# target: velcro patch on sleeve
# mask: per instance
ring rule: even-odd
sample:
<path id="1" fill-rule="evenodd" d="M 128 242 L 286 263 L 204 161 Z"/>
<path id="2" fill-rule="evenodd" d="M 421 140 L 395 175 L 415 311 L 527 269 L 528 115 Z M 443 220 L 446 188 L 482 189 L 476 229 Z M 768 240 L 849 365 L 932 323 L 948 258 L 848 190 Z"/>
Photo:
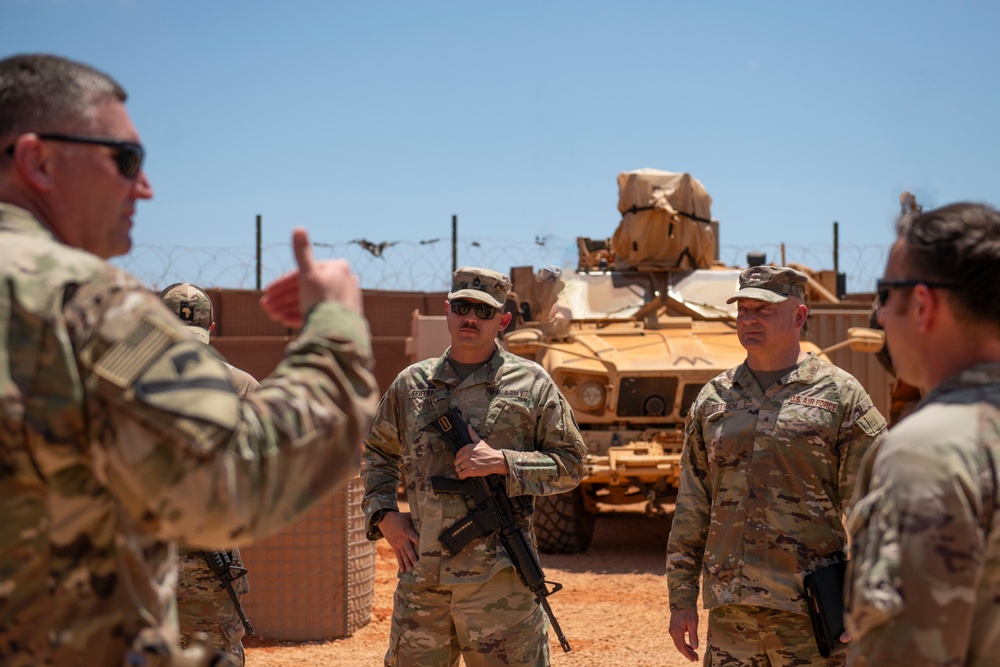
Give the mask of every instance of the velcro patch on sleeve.
<path id="1" fill-rule="evenodd" d="M 165 324 L 151 317 L 142 320 L 125 336 L 114 343 L 94 366 L 94 374 L 124 394 L 131 392 L 134 400 L 179 418 L 193 419 L 231 429 L 239 420 L 240 400 L 232 383 L 230 371 L 208 346 L 185 335 L 180 335 Z M 174 423 L 175 427 L 186 432 L 197 431 L 193 424 Z"/>
<path id="2" fill-rule="evenodd" d="M 175 339 L 171 331 L 161 328 L 157 322 L 143 319 L 127 335 L 113 344 L 94 366 L 94 374 L 122 390 L 131 386 L 143 371 L 147 367 L 174 343 Z"/>
<path id="3" fill-rule="evenodd" d="M 865 414 L 874 407 L 874 405 L 870 397 L 866 395 L 855 407 L 855 414 L 859 417 Z"/>
<path id="4" fill-rule="evenodd" d="M 240 401 L 231 380 L 231 375 L 227 367 L 202 343 L 193 340 L 182 342 L 171 347 L 166 353 L 155 360 L 138 378 L 134 388 L 137 399 L 166 412 L 187 418 L 193 418 L 227 428 L 233 428 L 238 421 Z"/>

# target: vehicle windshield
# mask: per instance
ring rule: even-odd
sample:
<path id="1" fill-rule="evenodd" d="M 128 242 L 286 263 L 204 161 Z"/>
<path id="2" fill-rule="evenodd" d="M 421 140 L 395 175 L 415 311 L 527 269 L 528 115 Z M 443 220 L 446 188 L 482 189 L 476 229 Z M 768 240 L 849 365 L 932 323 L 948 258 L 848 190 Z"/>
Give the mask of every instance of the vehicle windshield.
<path id="1" fill-rule="evenodd" d="M 674 283 L 668 291 L 670 296 L 684 303 L 707 319 L 734 319 L 737 311 L 737 303 L 727 304 L 726 301 L 738 291 L 740 270 L 736 269 L 726 269 L 722 270 L 712 270 L 692 271 Z"/>
<path id="2" fill-rule="evenodd" d="M 734 319 L 737 305 L 724 303 L 738 290 L 739 269 L 681 272 L 629 272 L 593 274 L 587 273 L 564 274 L 565 286 L 558 298 L 558 307 L 571 318 L 577 320 L 628 320 L 647 303 L 657 298 L 663 289 L 671 299 L 683 302 L 686 307 L 704 319 Z"/>

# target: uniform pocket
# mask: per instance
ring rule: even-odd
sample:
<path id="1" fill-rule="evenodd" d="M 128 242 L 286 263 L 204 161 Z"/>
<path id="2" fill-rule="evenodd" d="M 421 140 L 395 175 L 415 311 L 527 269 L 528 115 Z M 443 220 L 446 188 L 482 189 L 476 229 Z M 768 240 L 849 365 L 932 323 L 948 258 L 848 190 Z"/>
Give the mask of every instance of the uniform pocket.
<path id="1" fill-rule="evenodd" d="M 873 408 L 868 410 L 860 417 L 856 421 L 865 434 L 869 436 L 874 437 L 886 430 L 886 422 L 884 418 L 876 409 Z"/>
<path id="2" fill-rule="evenodd" d="M 503 638 L 503 649 L 507 664 L 528 667 L 544 667 L 549 665 L 549 657 L 547 635 L 548 626 L 546 617 L 540 606 L 536 605 L 535 610 L 522 621 L 506 629 Z"/>
<path id="3" fill-rule="evenodd" d="M 868 632 L 902 613 L 903 607 L 901 568 L 900 519 L 897 508 L 888 493 L 877 491 L 862 498 L 853 509 L 848 520 L 848 528 L 852 538 L 850 572 L 846 593 L 848 629 L 854 637 L 860 638 Z"/>
<path id="4" fill-rule="evenodd" d="M 402 634 L 402 628 L 396 621 L 394 617 L 391 621 L 391 625 L 388 651 L 384 659 L 384 667 L 397 667 L 399 660 L 399 645 Z"/>
<path id="5" fill-rule="evenodd" d="M 494 401 L 490 409 L 485 422 L 477 432 L 481 437 L 489 442 L 492 447 L 522 451 L 529 451 L 535 448 L 534 436 L 535 419 L 528 404 L 521 400 L 508 398 Z"/>
<path id="6" fill-rule="evenodd" d="M 409 448 L 410 452 L 407 457 L 412 468 L 415 482 L 422 478 L 437 476 L 455 476 L 454 457 L 450 444 L 439 434 L 433 431 L 420 431 L 412 441 Z M 410 469 L 406 473 L 410 475 Z"/>

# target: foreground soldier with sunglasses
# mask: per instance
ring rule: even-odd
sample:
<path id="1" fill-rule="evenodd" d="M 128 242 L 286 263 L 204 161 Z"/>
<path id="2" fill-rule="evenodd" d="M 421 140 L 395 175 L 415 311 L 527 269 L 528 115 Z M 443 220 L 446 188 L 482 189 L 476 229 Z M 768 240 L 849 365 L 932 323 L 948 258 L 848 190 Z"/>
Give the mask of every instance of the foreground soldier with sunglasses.
<path id="1" fill-rule="evenodd" d="M 1000 489 L 996 475 L 1000 461 L 1000 212 L 988 205 L 960 203 L 900 218 L 880 288 L 878 316 L 897 377 L 921 391 L 923 399 L 869 454 L 860 474 L 849 522 L 851 553 L 847 576 L 849 663 L 858 667 L 996 665 L 1000 659 Z"/>
<path id="2" fill-rule="evenodd" d="M 368 332 L 356 279 L 343 261 L 315 262 L 304 230 L 295 231 L 294 247 L 298 270 L 269 285 L 261 306 L 286 326 L 304 326 L 283 364 L 243 401 L 236 395 L 228 368 L 140 283 L 103 260 L 128 252 L 135 203 L 154 194 L 142 167 L 143 150 L 124 106 L 126 94 L 114 80 L 85 65 L 54 56 L 29 55 L 0 59 L 0 148 L 0 192 L 0 500 L 0 663 L 6 667 L 37 665 L 117 667 L 124 664 L 227 664 L 224 657 L 200 663 L 178 650 L 174 589 L 177 565 L 174 539 L 205 549 L 225 548 L 267 534 L 291 521 L 356 470 L 358 442 L 366 431 L 377 400 Z"/>
<path id="3" fill-rule="evenodd" d="M 522 580 L 496 531 L 479 534 L 448 549 L 441 538 L 455 523 L 467 518 L 475 506 L 459 493 L 434 491 L 448 481 L 496 475 L 510 497 L 554 494 L 572 489 L 580 482 L 586 449 L 569 406 L 551 378 L 539 365 L 505 351 L 496 340 L 513 315 L 502 311 L 511 284 L 507 276 L 488 269 L 465 267 L 456 270 L 446 306 L 451 345 L 440 358 L 427 359 L 402 371 L 385 394 L 363 449 L 364 508 L 369 540 L 385 536 L 398 561 L 399 572 L 386 665 L 433 667 L 458 666 L 460 655 L 468 667 L 511 665 L 538 667 L 549 665 L 547 618 L 534 594 Z M 456 409 L 467 424 L 470 443 L 454 452 L 434 424 Z M 410 512 L 400 513 L 397 503 L 397 489 L 404 476 Z M 517 515 L 518 528 L 533 540 L 530 514 Z"/>

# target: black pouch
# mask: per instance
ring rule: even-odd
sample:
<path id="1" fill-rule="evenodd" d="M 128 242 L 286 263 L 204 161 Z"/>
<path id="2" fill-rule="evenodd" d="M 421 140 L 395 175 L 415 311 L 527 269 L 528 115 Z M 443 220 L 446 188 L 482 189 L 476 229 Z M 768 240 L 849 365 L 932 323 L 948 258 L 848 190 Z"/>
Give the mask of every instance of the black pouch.
<path id="1" fill-rule="evenodd" d="M 804 583 L 815 639 L 820 653 L 824 658 L 839 654 L 847 650 L 847 644 L 840 641 L 841 634 L 845 631 L 844 618 L 844 586 L 846 563 L 842 561 L 824 567 L 805 576 Z"/>

